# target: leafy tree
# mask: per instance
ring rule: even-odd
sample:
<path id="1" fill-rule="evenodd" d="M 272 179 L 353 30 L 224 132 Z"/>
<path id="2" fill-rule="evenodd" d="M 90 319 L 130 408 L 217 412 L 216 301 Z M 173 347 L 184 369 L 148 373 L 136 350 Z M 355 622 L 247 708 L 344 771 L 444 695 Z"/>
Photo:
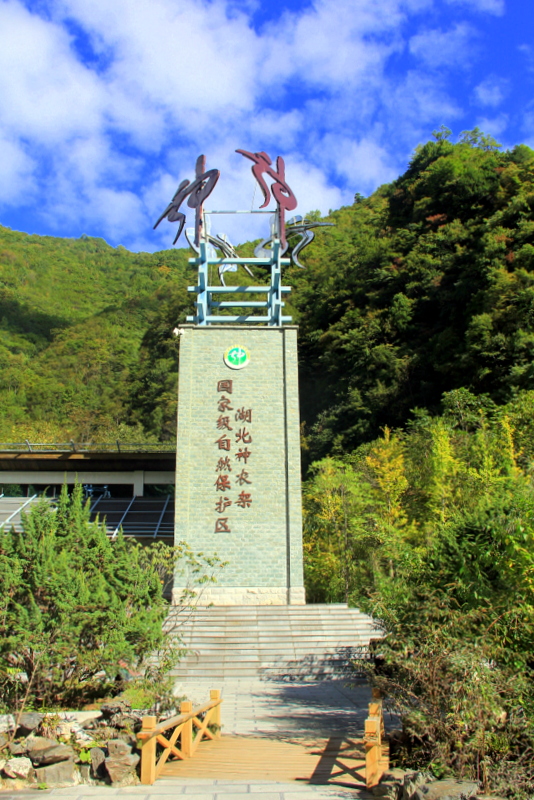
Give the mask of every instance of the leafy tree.
<path id="1" fill-rule="evenodd" d="M 358 565 L 358 557 L 362 550 L 371 551 L 374 534 L 368 514 L 369 496 L 368 487 L 360 481 L 357 473 L 350 464 L 330 458 L 314 464 L 314 476 L 307 484 L 304 495 L 304 511 L 306 534 L 304 542 L 305 560 L 305 576 L 308 602 L 335 602 L 348 599 L 355 578 L 354 571 Z"/>
<path id="2" fill-rule="evenodd" d="M 349 600 L 369 612 L 382 625 L 385 638 L 376 643 L 377 661 L 359 664 L 385 693 L 403 722 L 404 736 L 400 756 L 403 767 L 431 768 L 438 777 L 445 775 L 481 779 L 488 789 L 526 800 L 534 789 L 532 758 L 534 751 L 534 682 L 532 672 L 534 637 L 534 500 L 531 465 L 522 448 L 531 419 L 532 405 L 513 402 L 501 408 L 462 391 L 446 397 L 447 412 L 438 418 L 421 411 L 404 432 L 385 429 L 381 438 L 362 446 L 342 460 L 327 459 L 315 465 L 306 486 L 305 547 L 308 564 L 305 574 L 315 600 L 340 599 L 340 586 L 349 579 Z M 348 487 L 350 475 L 350 503 L 344 502 L 340 487 Z M 329 555 L 321 562 L 321 551 Z"/>

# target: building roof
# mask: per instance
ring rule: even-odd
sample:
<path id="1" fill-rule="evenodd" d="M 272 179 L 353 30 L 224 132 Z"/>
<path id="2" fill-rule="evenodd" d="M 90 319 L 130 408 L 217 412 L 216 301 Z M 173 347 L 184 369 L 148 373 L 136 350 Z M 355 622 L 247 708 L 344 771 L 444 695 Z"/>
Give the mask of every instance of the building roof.
<path id="1" fill-rule="evenodd" d="M 168 495 L 161 497 L 105 498 L 97 498 L 91 508 L 91 520 L 97 517 L 106 524 L 108 534 L 115 536 L 121 526 L 125 536 L 132 536 L 138 538 L 174 538 L 174 496 Z"/>
<path id="2" fill-rule="evenodd" d="M 176 443 L 123 443 L 119 441 L 108 443 L 76 443 L 72 441 L 67 443 L 33 443 L 26 440 L 25 442 L 11 443 L 0 443 L 0 453 L 108 453 L 172 453 L 176 453 Z"/>
<path id="3" fill-rule="evenodd" d="M 91 507 L 91 520 L 98 518 L 106 524 L 108 535 L 115 536 L 121 526 L 125 536 L 143 539 L 174 539 L 174 498 L 170 495 L 162 497 L 96 498 Z M 22 532 L 22 513 L 29 511 L 30 507 L 41 498 L 36 494 L 31 497 L 0 497 L 0 531 L 13 529 Z"/>
<path id="4" fill-rule="evenodd" d="M 21 518 L 21 513 L 25 511 L 29 511 L 31 505 L 40 499 L 38 495 L 34 495 L 30 497 L 8 497 L 0 496 L 0 530 L 6 529 L 10 530 L 12 527 L 17 531 L 22 531 Z"/>

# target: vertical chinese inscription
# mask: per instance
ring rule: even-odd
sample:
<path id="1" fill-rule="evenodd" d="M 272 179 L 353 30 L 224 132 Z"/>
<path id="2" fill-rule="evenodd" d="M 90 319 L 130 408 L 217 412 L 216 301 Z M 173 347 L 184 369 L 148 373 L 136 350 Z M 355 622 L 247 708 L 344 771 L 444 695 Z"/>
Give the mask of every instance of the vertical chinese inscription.
<path id="1" fill-rule="evenodd" d="M 220 433 L 219 437 L 214 440 L 216 451 L 214 491 L 215 533 L 230 533 L 234 509 L 247 509 L 251 507 L 253 500 L 251 487 L 253 482 L 250 469 L 247 465 L 252 453 L 247 447 L 253 443 L 253 408 L 240 407 L 233 397 L 233 381 L 229 379 L 217 381 L 217 390 L 218 394 L 214 424 L 216 435 Z"/>

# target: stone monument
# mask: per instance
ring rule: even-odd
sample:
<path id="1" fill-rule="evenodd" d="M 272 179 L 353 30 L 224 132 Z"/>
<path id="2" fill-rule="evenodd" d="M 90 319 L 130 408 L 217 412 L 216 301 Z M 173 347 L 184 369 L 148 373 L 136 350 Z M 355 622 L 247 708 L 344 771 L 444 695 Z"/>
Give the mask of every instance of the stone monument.
<path id="1" fill-rule="evenodd" d="M 283 297 L 291 288 L 282 285 L 281 270 L 291 259 L 283 257 L 291 237 L 297 239 L 292 249 L 292 261 L 299 266 L 298 252 L 314 238 L 311 228 L 326 224 L 308 221 L 299 216 L 285 222 L 285 212 L 296 208 L 297 200 L 286 181 L 284 160 L 279 156 L 275 169 L 268 154 L 237 151 L 253 162 L 252 172 L 262 191 L 265 202 L 256 213 L 270 213 L 270 234 L 255 250 L 254 258 L 240 258 L 226 236 L 210 234 L 210 215 L 248 212 L 204 211 L 203 204 L 218 182 L 219 170 L 206 170 L 204 155 L 197 160 L 195 182 L 183 181 L 156 226 L 165 218 L 179 224 L 176 242 L 187 220 L 179 208 L 187 197 L 188 206 L 195 209 L 195 227 L 186 229 L 186 237 L 197 256 L 189 261 L 198 268 L 198 282 L 188 290 L 196 294 L 196 314 L 178 332 L 180 336 L 175 541 L 185 540 L 194 550 L 217 555 L 227 562 L 216 583 L 201 591 L 201 605 L 304 605 L 297 345 L 297 329 L 283 313 Z M 270 285 L 226 286 L 224 275 L 243 267 L 252 278 L 255 264 L 270 267 Z M 218 269 L 220 286 L 209 284 L 210 267 Z M 277 204 L 275 210 L 263 211 L 271 199 L 271 191 Z M 177 599 L 183 589 L 177 580 L 174 591 Z M 233 316 L 226 309 L 237 309 Z"/>

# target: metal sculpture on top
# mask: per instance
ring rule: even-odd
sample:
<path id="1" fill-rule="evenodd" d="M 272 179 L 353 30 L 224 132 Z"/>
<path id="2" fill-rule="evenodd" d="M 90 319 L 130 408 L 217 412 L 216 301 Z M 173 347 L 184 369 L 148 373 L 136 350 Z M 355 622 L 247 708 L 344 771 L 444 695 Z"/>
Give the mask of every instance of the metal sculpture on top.
<path id="1" fill-rule="evenodd" d="M 170 222 L 179 222 L 178 229 L 173 245 L 179 239 L 186 222 L 186 215 L 179 210 L 186 197 L 188 206 L 195 209 L 195 227 L 185 229 L 187 241 L 198 257 L 188 261 L 198 266 L 198 285 L 187 289 L 197 294 L 197 315 L 186 319 L 200 325 L 219 323 L 266 323 L 271 326 L 291 322 L 291 318 L 282 314 L 283 302 L 282 295 L 289 292 L 291 287 L 281 286 L 281 267 L 291 262 L 303 269 L 297 255 L 314 239 L 313 228 L 329 226 L 333 224 L 307 220 L 299 215 L 285 221 L 285 213 L 296 208 L 297 200 L 286 180 L 284 158 L 278 156 L 275 169 L 267 153 L 236 150 L 253 162 L 252 172 L 262 191 L 264 202 L 257 211 L 204 211 L 203 204 L 215 187 L 220 175 L 217 169 L 206 170 L 206 158 L 202 155 L 197 159 L 194 182 L 182 181 L 168 206 L 155 224 L 155 229 L 165 217 Z M 240 258 L 225 233 L 211 235 L 209 217 L 213 214 L 234 214 L 238 213 L 271 213 L 270 234 L 255 249 L 253 258 Z M 250 276 L 254 277 L 249 266 L 254 264 L 269 265 L 271 269 L 271 282 L 269 287 L 249 286 L 226 286 L 224 276 L 225 272 L 236 272 L 241 264 Z M 216 302 L 212 295 L 223 294 L 267 294 L 265 301 L 237 300 Z M 233 316 L 219 315 L 213 311 L 235 308 L 266 309 L 266 313 L 260 316 L 246 313 Z M 209 286 L 209 268 L 212 264 L 218 267 L 220 287 Z M 299 237 L 292 249 L 291 258 L 282 258 L 288 248 L 288 239 Z M 276 211 L 264 211 L 271 201 L 271 192 L 276 202 Z M 273 179 L 273 185 L 268 186 L 265 175 Z M 222 252 L 223 258 L 218 257 L 216 250 Z"/>

